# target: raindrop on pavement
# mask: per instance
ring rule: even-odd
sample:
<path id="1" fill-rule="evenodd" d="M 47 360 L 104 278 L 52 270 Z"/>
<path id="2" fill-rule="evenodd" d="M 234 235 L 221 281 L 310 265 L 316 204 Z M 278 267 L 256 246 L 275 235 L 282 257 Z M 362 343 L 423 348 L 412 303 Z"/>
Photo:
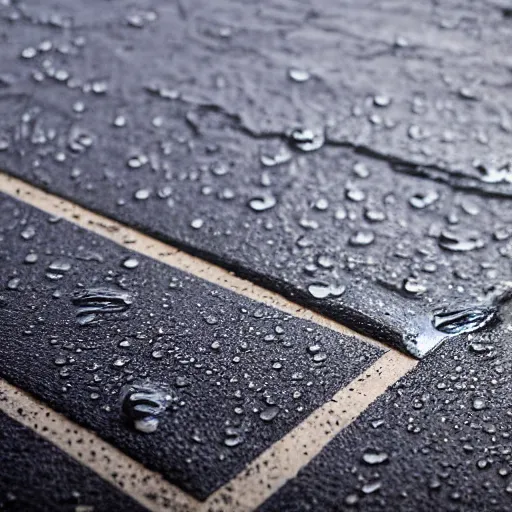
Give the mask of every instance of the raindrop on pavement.
<path id="1" fill-rule="evenodd" d="M 131 385 L 124 388 L 122 395 L 122 411 L 138 431 L 145 433 L 152 433 L 158 428 L 159 422 L 159 418 L 166 409 L 171 399 L 170 395 L 160 390 L 147 385 Z"/>
<path id="2" fill-rule="evenodd" d="M 487 325 L 496 318 L 496 308 L 488 307 L 476 307 L 447 312 L 438 313 L 434 315 L 433 324 L 436 329 L 447 334 L 457 334 L 473 332 Z"/>
<path id="3" fill-rule="evenodd" d="M 374 232 L 368 231 L 358 231 L 350 236 L 349 240 L 349 244 L 353 246 L 366 246 L 372 244 L 375 238 Z"/>
<path id="4" fill-rule="evenodd" d="M 268 196 L 258 196 L 251 199 L 248 203 L 251 209 L 258 212 L 264 211 L 273 208 L 276 204 L 276 199 L 272 196 L 266 195 Z"/>
<path id="5" fill-rule="evenodd" d="M 434 190 L 429 191 L 417 193 L 410 198 L 409 201 L 410 205 L 417 209 L 423 209 L 432 204 L 436 202 L 439 198 L 439 194 Z"/>
<path id="6" fill-rule="evenodd" d="M 369 465 L 376 465 L 381 464 L 387 461 L 389 457 L 388 457 L 387 453 L 383 452 L 377 452 L 369 451 L 365 453 L 364 454 L 362 458 L 365 463 Z"/>
<path id="7" fill-rule="evenodd" d="M 342 295 L 345 290 L 345 286 L 336 286 L 331 284 L 321 283 L 314 283 L 308 286 L 309 293 L 316 299 L 322 299 L 330 297 L 338 297 Z"/>
<path id="8" fill-rule="evenodd" d="M 128 269 L 133 269 L 139 266 L 139 262 L 140 261 L 133 257 L 129 257 L 125 259 L 122 264 L 123 266 L 124 267 Z"/>
<path id="9" fill-rule="evenodd" d="M 310 77 L 310 75 L 308 71 L 302 69 L 294 68 L 290 68 L 288 72 L 290 79 L 294 81 L 299 83 L 306 82 Z"/>
<path id="10" fill-rule="evenodd" d="M 457 252 L 464 252 L 482 248 L 486 245 L 481 238 L 479 233 L 475 231 L 455 231 L 448 229 L 444 229 L 441 233 L 438 242 L 440 247 L 446 250 Z"/>
<path id="11" fill-rule="evenodd" d="M 263 421 L 268 422 L 272 421 L 278 414 L 280 410 L 278 406 L 272 406 L 267 408 L 262 411 L 261 412 L 259 416 Z"/>
<path id="12" fill-rule="evenodd" d="M 305 152 L 309 152 L 317 150 L 321 148 L 324 144 L 325 139 L 324 136 L 323 131 L 318 130 L 314 131 L 310 129 L 302 128 L 297 128 L 292 131 L 290 135 L 290 144 L 294 147 L 300 150 Z"/>
<path id="13" fill-rule="evenodd" d="M 78 308 L 77 313 L 78 322 L 83 325 L 87 325 L 95 320 L 98 314 L 102 314 L 120 312 L 126 311 L 132 303 L 131 297 L 126 291 L 103 287 L 85 289 L 78 292 L 72 300 L 72 303 Z"/>

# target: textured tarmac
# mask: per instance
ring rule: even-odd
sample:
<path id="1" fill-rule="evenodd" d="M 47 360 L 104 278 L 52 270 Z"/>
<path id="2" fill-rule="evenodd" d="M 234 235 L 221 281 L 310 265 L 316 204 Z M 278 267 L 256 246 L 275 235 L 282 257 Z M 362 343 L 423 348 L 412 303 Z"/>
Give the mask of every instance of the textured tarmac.
<path id="1" fill-rule="evenodd" d="M 478 2 L 466 7 L 450 1 L 432 5 L 421 2 L 367 2 L 273 3 L 238 5 L 234 2 L 146 2 L 135 7 L 97 0 L 89 2 L 56 2 L 43 6 L 15 4 L 2 7 L 1 30 L 6 43 L 0 129 L 3 134 L 0 165 L 8 172 L 216 262 L 357 329 L 421 357 L 447 336 L 429 328 L 435 313 L 494 306 L 504 281 L 510 279 L 510 208 L 510 112 L 507 106 L 508 44 L 511 30 L 507 10 L 492 2 Z"/>
<path id="2" fill-rule="evenodd" d="M 505 324 L 495 332 L 475 335 L 463 343 L 445 346 L 423 362 L 420 368 L 403 379 L 365 411 L 357 421 L 336 437 L 312 463 L 260 508 L 258 512 L 349 511 L 466 511 L 507 512 L 512 506 L 512 474 L 510 377 L 512 366 L 510 333 L 512 329 L 512 312 L 508 309 Z"/>
<path id="3" fill-rule="evenodd" d="M 512 509 L 511 384 L 512 209 L 511 4 L 505 0 L 322 1 L 144 0 L 131 5 L 119 0 L 53 0 L 46 2 L 0 0 L 0 343 L 0 377 L 76 423 L 77 433 L 87 428 L 137 462 L 161 475 L 193 512 L 413 511 L 507 512 Z M 142 507 L 70 457 L 61 438 L 60 449 L 4 416 L 0 416 L 0 510 L 107 510 L 117 499 L 123 511 Z M 81 219 L 52 217 L 47 203 L 32 194 L 37 188 L 101 214 L 105 230 L 130 226 L 133 247 L 109 241 Z M 303 306 L 294 312 L 235 288 L 236 277 L 221 284 L 209 261 L 261 287 Z M 169 267 L 162 252 L 140 255 L 136 241 L 146 236 L 164 242 L 170 254 L 181 248 L 185 259 L 201 258 L 202 271 Z M 348 335 L 305 307 L 391 347 Z M 4 173 L 24 181 L 20 194 Z M 395 349 L 422 360 L 407 376 L 414 364 Z M 145 505 L 161 511 L 159 500 Z"/>
<path id="4" fill-rule="evenodd" d="M 0 412 L 0 510 L 16 512 L 53 512 L 57 510 L 68 512 L 97 512 L 119 510 L 142 512 L 146 510 L 121 492 L 113 488 L 92 472 L 78 463 L 46 441 Z"/>
<path id="5" fill-rule="evenodd" d="M 204 498 L 238 473 L 246 464 L 329 399 L 376 360 L 383 350 L 290 316 L 124 249 L 98 236 L 2 195 L 0 199 L 1 238 L 0 253 L 4 278 L 0 307 L 0 336 L 3 341 L 0 370 L 4 378 L 48 403 L 51 407 L 92 430 L 150 468 L 156 470 L 197 497 Z M 123 411 L 122 401 L 131 384 L 164 394 L 167 409 L 160 414 L 158 430 L 144 436 Z"/>

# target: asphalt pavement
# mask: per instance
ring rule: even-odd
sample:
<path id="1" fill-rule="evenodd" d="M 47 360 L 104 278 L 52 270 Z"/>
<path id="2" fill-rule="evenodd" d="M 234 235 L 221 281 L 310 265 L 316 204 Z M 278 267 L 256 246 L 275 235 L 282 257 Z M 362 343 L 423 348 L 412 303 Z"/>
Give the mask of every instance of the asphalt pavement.
<path id="1" fill-rule="evenodd" d="M 7 448 L 0 451 L 0 510 L 115 510 L 141 510 L 273 512 L 371 510 L 509 511 L 512 507 L 510 306 L 512 291 L 512 152 L 511 61 L 512 5 L 504 1 L 263 1 L 145 0 L 132 5 L 116 0 L 25 2 L 0 0 L 0 33 L 3 41 L 0 68 L 0 379 L 0 436 Z M 95 456 L 83 460 L 68 439 L 71 431 L 94 436 L 112 460 L 133 461 L 105 472 Z M 150 493 L 133 483 L 130 474 L 144 475 L 159 482 Z M 41 430 L 36 411 L 67 428 Z"/>

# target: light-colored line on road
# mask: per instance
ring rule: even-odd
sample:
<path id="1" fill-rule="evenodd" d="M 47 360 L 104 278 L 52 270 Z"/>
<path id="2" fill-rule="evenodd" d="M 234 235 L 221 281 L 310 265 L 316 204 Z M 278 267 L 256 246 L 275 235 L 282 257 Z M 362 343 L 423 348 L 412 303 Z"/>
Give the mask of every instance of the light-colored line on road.
<path id="1" fill-rule="evenodd" d="M 18 422 L 29 428 L 96 473 L 108 482 L 143 505 L 151 511 L 195 512 L 201 503 L 168 482 L 160 475 L 147 469 L 85 428 L 79 426 L 4 380 L 0 379 L 0 410 Z"/>
<path id="2" fill-rule="evenodd" d="M 199 512 L 251 512 L 282 487 L 287 481 L 295 477 L 300 469 L 306 465 L 340 432 L 349 425 L 392 385 L 408 372 L 415 367 L 418 361 L 405 357 L 398 353 L 389 351 L 349 384 L 334 395 L 331 400 L 316 410 L 300 424 L 254 460 L 238 475 L 227 484 L 211 495 L 201 507 Z"/>
<path id="3" fill-rule="evenodd" d="M 220 267 L 188 254 L 125 226 L 0 172 L 0 191 L 18 199 L 52 215 L 58 216 L 136 252 L 177 268 L 249 298 L 271 306 L 293 316 L 305 319 L 343 334 L 357 337 L 363 342 L 375 345 L 387 351 L 377 361 L 296 427 L 252 461 L 242 472 L 213 494 L 204 502 L 199 502 L 165 480 L 159 475 L 146 469 L 86 429 L 80 427 L 5 381 L 0 380 L 0 410 L 34 430 L 145 506 L 152 511 L 171 510 L 177 512 L 248 512 L 257 508 L 317 455 L 330 440 L 357 417 L 390 386 L 417 365 L 417 361 L 376 341 L 361 335 L 330 319 L 300 306 L 277 294 L 238 277 Z M 95 447 L 102 457 L 93 457 L 84 447 L 84 443 Z"/>
<path id="4" fill-rule="evenodd" d="M 300 424 L 248 464 L 246 468 L 225 485 L 212 494 L 205 502 L 200 502 L 135 461 L 88 430 L 79 426 L 35 399 L 25 392 L 0 379 L 0 410 L 48 440 L 72 457 L 95 472 L 104 479 L 152 511 L 193 512 L 252 512 L 291 479 L 305 466 L 340 432 L 349 425 L 392 385 L 414 367 L 419 362 L 390 350 L 350 383 L 334 395 L 331 400 L 314 411 Z"/>
<path id="5" fill-rule="evenodd" d="M 18 179 L 0 172 L 0 191 L 31 205 L 52 215 L 58 216 L 97 234 L 129 249 L 189 273 L 254 300 L 266 304 L 293 316 L 305 319 L 345 335 L 355 336 L 367 343 L 377 346 L 384 350 L 391 350 L 388 346 L 358 333 L 320 314 L 298 305 L 278 294 L 240 278 L 220 267 L 184 252 L 170 245 L 156 240 L 142 233 L 113 220 L 90 211 L 73 203 L 43 191 Z"/>

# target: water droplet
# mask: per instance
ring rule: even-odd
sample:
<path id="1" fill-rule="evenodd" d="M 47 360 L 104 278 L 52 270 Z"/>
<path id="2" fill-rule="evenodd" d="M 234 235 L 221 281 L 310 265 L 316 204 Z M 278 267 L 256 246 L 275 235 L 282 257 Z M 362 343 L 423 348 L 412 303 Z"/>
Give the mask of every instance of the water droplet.
<path id="1" fill-rule="evenodd" d="M 118 358 L 113 362 L 113 366 L 120 368 L 121 368 L 125 366 L 129 363 L 131 359 L 128 357 L 124 356 Z"/>
<path id="2" fill-rule="evenodd" d="M 477 94 L 471 88 L 467 87 L 461 87 L 458 92 L 459 92 L 459 96 L 463 99 L 470 100 L 474 100 L 478 99 Z"/>
<path id="3" fill-rule="evenodd" d="M 370 172 L 367 166 L 362 162 L 358 162 L 354 164 L 353 169 L 354 174 L 360 178 L 365 179 L 369 177 L 370 176 Z"/>
<path id="4" fill-rule="evenodd" d="M 387 453 L 383 452 L 379 452 L 367 451 L 369 452 L 365 452 L 363 456 L 363 460 L 366 464 L 371 465 L 376 465 L 381 464 L 387 461 L 389 457 L 388 457 Z"/>
<path id="5" fill-rule="evenodd" d="M 318 363 L 321 362 L 325 361 L 327 358 L 327 354 L 324 352 L 318 352 L 320 353 L 316 353 L 313 357 L 313 361 Z"/>
<path id="6" fill-rule="evenodd" d="M 91 147 L 93 143 L 93 137 L 82 129 L 76 126 L 71 128 L 68 138 L 68 145 L 71 150 L 76 153 L 83 153 L 87 149 Z M 62 157 L 57 158 L 58 161 L 62 160 Z M 65 158 L 64 154 L 61 155 Z"/>
<path id="7" fill-rule="evenodd" d="M 34 58 L 37 54 L 37 50 L 35 48 L 31 47 L 26 47 L 28 48 L 23 49 L 21 53 L 22 58 L 26 59 L 30 59 Z"/>
<path id="8" fill-rule="evenodd" d="M 319 266 L 325 269 L 330 269 L 334 267 L 334 260 L 328 256 L 322 255 L 321 255 L 317 258 L 317 262 Z"/>
<path id="9" fill-rule="evenodd" d="M 365 246 L 369 245 L 374 242 L 375 236 L 372 231 L 357 231 L 350 236 L 349 240 L 349 244 L 353 246 Z"/>
<path id="10" fill-rule="evenodd" d="M 411 294 L 418 295 L 425 293 L 427 291 L 427 287 L 419 281 L 413 278 L 409 278 L 405 280 L 404 279 L 403 288 L 406 292 L 407 292 Z"/>
<path id="11" fill-rule="evenodd" d="M 261 153 L 260 157 L 260 161 L 264 166 L 268 167 L 272 167 L 280 165 L 288 162 L 291 160 L 292 156 L 291 152 L 285 147 L 281 146 L 275 153 L 271 155 L 266 152 L 265 153 Z"/>
<path id="12" fill-rule="evenodd" d="M 213 175 L 218 176 L 225 176 L 229 171 L 229 167 L 223 162 L 215 162 L 210 165 L 210 171 Z"/>
<path id="13" fill-rule="evenodd" d="M 368 221 L 373 222 L 382 222 L 387 219 L 386 218 L 386 214 L 382 211 L 368 208 L 365 211 L 365 217 Z"/>
<path id="14" fill-rule="evenodd" d="M 209 325 L 214 325 L 218 324 L 218 318 L 212 315 L 209 315 L 204 318 L 205 322 Z"/>
<path id="15" fill-rule="evenodd" d="M 361 202 L 366 199 L 366 194 L 361 190 L 357 188 L 353 187 L 347 189 L 346 194 L 347 199 L 348 199 L 354 202 Z"/>
<path id="16" fill-rule="evenodd" d="M 25 240 L 29 240 L 33 238 L 35 236 L 36 232 L 34 227 L 32 226 L 27 226 L 21 233 L 21 237 Z"/>
<path id="17" fill-rule="evenodd" d="M 350 494 L 346 496 L 344 501 L 346 505 L 351 506 L 355 505 L 359 502 L 359 498 L 357 494 Z"/>
<path id="18" fill-rule="evenodd" d="M 476 398 L 473 400 L 472 407 L 475 411 L 478 411 L 484 409 L 486 406 L 484 400 L 480 398 Z"/>
<path id="19" fill-rule="evenodd" d="M 336 286 L 331 284 L 321 283 L 314 283 L 308 286 L 309 293 L 316 299 L 322 299 L 330 297 L 338 297 L 342 295 L 345 290 L 345 286 Z"/>
<path id="20" fill-rule="evenodd" d="M 118 128 L 126 126 L 126 119 L 124 116 L 120 115 L 119 115 L 117 116 L 116 116 L 113 122 L 113 125 Z"/>
<path id="21" fill-rule="evenodd" d="M 96 81 L 92 83 L 91 89 L 93 93 L 98 95 L 107 93 L 108 86 L 107 82 L 103 81 Z"/>
<path id="22" fill-rule="evenodd" d="M 141 15 L 137 14 L 131 14 L 127 16 L 126 21 L 129 26 L 135 28 L 143 28 L 144 26 L 144 21 Z"/>
<path id="23" fill-rule="evenodd" d="M 429 136 L 428 132 L 417 125 L 411 125 L 408 130 L 408 136 L 413 140 L 422 140 L 428 137 Z"/>
<path id="24" fill-rule="evenodd" d="M 273 208 L 276 204 L 276 200 L 273 196 L 268 195 L 264 196 L 258 196 L 253 198 L 249 201 L 249 205 L 252 210 L 259 212 L 264 211 Z"/>
<path id="25" fill-rule="evenodd" d="M 323 131 L 320 130 L 314 131 L 310 129 L 302 128 L 297 128 L 291 132 L 290 137 L 290 144 L 294 147 L 300 150 L 305 152 L 309 152 L 314 151 L 319 149 L 323 146 L 325 138 L 324 137 Z"/>
<path id="26" fill-rule="evenodd" d="M 263 421 L 268 422 L 272 421 L 278 414 L 280 410 L 279 407 L 275 406 L 271 406 L 261 411 L 259 416 Z"/>
<path id="27" fill-rule="evenodd" d="M 375 106 L 382 107 L 386 107 L 390 105 L 391 103 L 391 99 L 388 95 L 378 94 L 380 95 L 375 95 L 373 98 L 373 102 Z"/>
<path id="28" fill-rule="evenodd" d="M 73 111 L 76 113 L 83 113 L 85 110 L 85 105 L 83 102 L 79 101 L 78 101 L 73 104 Z"/>
<path id="29" fill-rule="evenodd" d="M 328 209 L 329 205 L 328 200 L 324 198 L 319 198 L 314 204 L 314 208 L 319 211 L 324 211 Z"/>
<path id="30" fill-rule="evenodd" d="M 7 283 L 7 288 L 10 290 L 15 290 L 18 288 L 21 281 L 21 279 L 19 278 L 11 278 Z"/>
<path id="31" fill-rule="evenodd" d="M 125 259 L 122 264 L 123 266 L 124 267 L 128 269 L 133 269 L 139 266 L 139 262 L 140 261 L 133 257 L 129 257 Z"/>
<path id="32" fill-rule="evenodd" d="M 132 422 L 134 427 L 141 432 L 146 433 L 152 433 L 158 428 L 159 422 L 159 418 L 166 409 L 171 398 L 169 394 L 148 385 L 131 385 L 124 388 L 122 392 L 122 411 L 128 419 Z"/>
<path id="33" fill-rule="evenodd" d="M 382 485 L 380 481 L 376 481 L 374 482 L 368 483 L 363 485 L 362 489 L 361 489 L 364 494 L 370 494 L 375 492 L 380 489 Z"/>
<path id="34" fill-rule="evenodd" d="M 230 435 L 224 439 L 224 442 L 225 446 L 230 447 L 235 447 L 239 445 L 243 442 L 243 440 L 239 435 L 235 434 L 231 435 Z"/>
<path id="35" fill-rule="evenodd" d="M 126 311 L 132 303 L 132 299 L 128 293 L 124 291 L 111 288 L 101 287 L 86 289 L 79 291 L 72 300 L 72 303 L 78 308 L 77 313 L 77 318 L 80 324 L 86 325 L 95 320 L 98 314 L 105 314 Z"/>
<path id="36" fill-rule="evenodd" d="M 476 307 L 447 312 L 436 313 L 433 320 L 433 324 L 436 329 L 447 334 L 456 334 L 473 332 L 482 328 L 495 319 L 496 315 L 496 308 L 487 307 Z"/>
<path id="37" fill-rule="evenodd" d="M 24 260 L 24 262 L 28 264 L 32 264 L 36 263 L 38 259 L 38 255 L 35 253 L 31 253 L 27 254 Z"/>
<path id="38" fill-rule="evenodd" d="M 151 190 L 146 188 L 144 189 L 140 189 L 136 191 L 134 195 L 135 199 L 140 200 L 145 200 L 149 198 L 151 193 Z"/>
<path id="39" fill-rule="evenodd" d="M 63 273 L 68 272 L 71 268 L 71 264 L 65 261 L 59 260 L 57 260 L 53 262 L 48 266 L 48 269 L 54 272 Z"/>
<path id="40" fill-rule="evenodd" d="M 192 220 L 191 224 L 190 224 L 193 229 L 200 229 L 204 224 L 204 220 L 200 218 L 195 218 L 197 219 Z"/>
<path id="41" fill-rule="evenodd" d="M 308 71 L 302 69 L 294 68 L 290 68 L 288 72 L 289 77 L 294 81 L 299 83 L 306 82 L 310 77 L 310 75 Z"/>
<path id="42" fill-rule="evenodd" d="M 438 242 L 440 247 L 446 250 L 457 252 L 464 252 L 482 248 L 486 245 L 481 238 L 479 233 L 475 231 L 463 230 L 454 231 L 456 230 L 446 228 L 441 233 Z"/>
<path id="43" fill-rule="evenodd" d="M 439 194 L 433 190 L 417 193 L 409 199 L 410 205 L 418 209 L 423 209 L 437 201 L 439 198 Z"/>

